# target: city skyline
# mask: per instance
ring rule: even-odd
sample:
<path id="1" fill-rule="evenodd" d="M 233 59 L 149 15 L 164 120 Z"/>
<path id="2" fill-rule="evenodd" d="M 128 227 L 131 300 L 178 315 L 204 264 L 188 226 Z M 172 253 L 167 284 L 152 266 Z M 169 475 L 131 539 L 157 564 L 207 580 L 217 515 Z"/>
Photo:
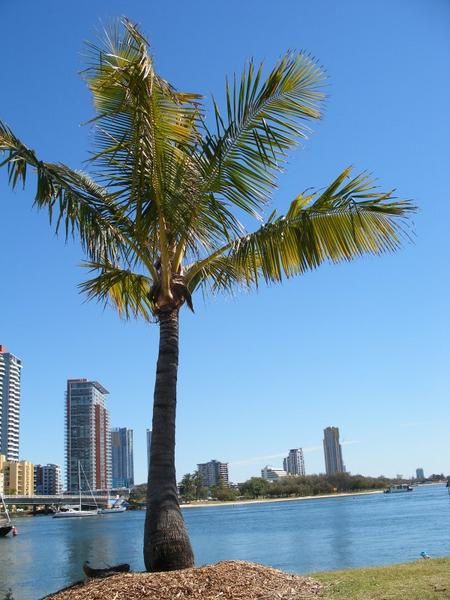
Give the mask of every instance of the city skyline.
<path id="1" fill-rule="evenodd" d="M 283 458 L 283 469 L 266 465 L 263 469 L 262 464 L 266 458 L 277 458 L 282 456 L 282 453 L 241 460 L 242 463 L 254 463 L 255 467 L 247 477 L 257 476 L 258 469 L 262 474 L 262 472 L 267 469 L 279 472 L 283 470 L 288 474 L 299 475 L 305 474 L 304 452 L 302 448 L 290 449 L 288 456 Z M 106 475 L 104 480 L 110 489 L 114 487 L 122 487 L 113 485 L 113 463 L 112 442 L 110 441 L 111 449 L 109 456 L 109 465 L 106 469 L 111 475 Z M 133 447 L 133 431 L 125 427 L 109 427 L 109 411 L 106 411 L 108 427 L 105 431 L 109 431 L 111 441 L 113 432 L 126 431 L 131 433 L 131 448 Z M 220 463 L 220 461 L 210 461 L 210 463 L 198 464 L 196 468 L 217 462 L 217 464 L 225 464 L 227 472 L 227 479 L 234 482 L 243 481 L 244 479 L 234 478 L 229 478 L 229 470 L 228 465 L 233 466 L 233 462 L 228 463 Z M 149 464 L 151 439 L 151 430 L 146 428 L 146 447 L 147 469 Z M 324 429 L 325 437 L 327 431 L 337 430 L 338 450 L 342 464 L 342 469 L 345 470 L 345 466 L 343 463 L 341 446 L 339 443 L 339 428 L 335 427 L 328 427 Z M 318 474 L 323 473 L 332 474 L 333 471 L 327 472 L 327 453 L 324 439 L 322 445 L 324 452 L 324 469 L 319 469 L 313 472 Z M 110 394 L 100 384 L 82 379 L 77 379 L 73 380 L 67 380 L 68 387 L 70 382 L 76 383 L 79 382 L 91 384 L 102 389 L 104 394 Z M 68 479 L 67 456 L 66 457 L 64 471 L 60 471 L 65 481 L 64 489 L 68 489 Z M 317 452 L 321 447 L 315 446 L 306 448 L 306 452 Z M 4 354 L 8 353 L 5 345 L 0 345 L 0 349 Z M 134 483 L 134 460 L 132 456 L 131 460 L 133 476 L 132 479 Z M 181 480 L 183 474 L 177 470 L 177 479 Z M 343 444 L 358 444 L 358 441 L 348 441 Z M 67 437 L 67 422 L 66 425 L 66 455 L 68 446 Z M 361 474 L 374 476 L 375 474 L 360 471 Z M 51 464 L 46 466 L 60 467 L 60 464 Z M 430 469 L 430 472 L 438 472 L 439 469 Z M 416 476 L 418 471 L 423 472 L 422 468 L 416 470 Z M 17 357 L 13 356 L 14 361 L 18 361 Z M 291 473 L 288 469 L 289 464 L 291 465 Z M 40 467 L 43 465 L 38 464 L 34 467 Z M 146 483 L 146 476 L 142 483 Z M 66 406 L 67 404 L 67 391 L 66 393 Z M 20 370 L 22 365 L 19 360 Z M 27 463 L 27 458 L 22 460 Z M 415 478 L 413 473 L 410 478 Z M 130 453 L 133 455 L 133 448 Z M 412 474 L 415 470 L 411 469 Z M 378 475 L 385 474 L 380 472 Z M 130 487 L 126 485 L 124 487 Z"/>

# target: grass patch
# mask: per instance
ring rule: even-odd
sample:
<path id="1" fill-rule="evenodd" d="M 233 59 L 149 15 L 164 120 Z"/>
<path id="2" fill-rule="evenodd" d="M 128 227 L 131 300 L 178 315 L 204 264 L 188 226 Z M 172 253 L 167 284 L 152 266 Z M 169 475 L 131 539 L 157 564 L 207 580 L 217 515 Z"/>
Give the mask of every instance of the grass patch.
<path id="1" fill-rule="evenodd" d="M 324 600 L 441 600 L 450 600 L 450 558 L 428 559 L 405 564 L 379 568 L 358 569 L 312 574 L 313 578 L 323 583 L 325 588 L 320 597 Z"/>

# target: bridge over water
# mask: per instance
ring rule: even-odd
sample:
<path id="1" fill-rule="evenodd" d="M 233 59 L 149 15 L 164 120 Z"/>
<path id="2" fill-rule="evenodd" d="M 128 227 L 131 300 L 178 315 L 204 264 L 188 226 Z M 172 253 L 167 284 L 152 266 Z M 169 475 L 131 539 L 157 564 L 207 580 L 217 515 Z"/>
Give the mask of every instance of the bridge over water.
<path id="1" fill-rule="evenodd" d="M 29 496 L 17 495 L 8 495 L 2 496 L 6 505 L 25 506 L 31 506 L 35 507 L 40 506 L 59 506 L 68 504 L 71 505 L 78 505 L 80 501 L 79 495 L 33 495 Z M 89 494 L 81 496 L 81 504 L 94 506 L 96 502 L 98 506 L 107 506 L 108 502 L 108 497 L 106 493 L 98 494 L 94 493 L 93 495 Z"/>

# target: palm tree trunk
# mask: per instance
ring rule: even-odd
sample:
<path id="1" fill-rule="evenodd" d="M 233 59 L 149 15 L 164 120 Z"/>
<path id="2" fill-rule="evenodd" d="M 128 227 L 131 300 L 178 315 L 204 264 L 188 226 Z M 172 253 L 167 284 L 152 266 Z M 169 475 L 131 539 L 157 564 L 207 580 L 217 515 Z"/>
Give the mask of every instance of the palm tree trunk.
<path id="1" fill-rule="evenodd" d="M 160 312 L 160 341 L 154 395 L 153 419 L 147 494 L 147 507 L 144 536 L 144 561 L 147 571 L 166 571 L 187 568 L 194 565 L 194 556 L 179 505 L 177 490 L 175 468 L 175 441 L 176 395 L 178 364 L 178 308 Z"/>

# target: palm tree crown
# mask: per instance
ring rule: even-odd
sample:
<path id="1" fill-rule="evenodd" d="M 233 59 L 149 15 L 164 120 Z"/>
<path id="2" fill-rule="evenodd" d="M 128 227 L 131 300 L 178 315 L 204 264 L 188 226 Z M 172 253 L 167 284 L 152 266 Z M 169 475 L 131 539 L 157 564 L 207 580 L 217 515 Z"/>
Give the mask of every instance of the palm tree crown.
<path id="1" fill-rule="evenodd" d="M 224 110 L 212 99 L 212 117 L 208 120 L 198 94 L 179 92 L 156 73 L 147 43 L 135 25 L 125 20 L 110 31 L 101 46 L 90 45 L 90 62 L 84 74 L 94 100 L 95 148 L 88 161 L 90 176 L 63 165 L 43 162 L 0 121 L 0 154 L 8 168 L 11 187 L 25 182 L 30 168 L 37 174 L 36 206 L 47 209 L 57 231 L 80 238 L 92 276 L 80 286 L 89 297 L 112 303 L 124 317 L 138 316 L 160 322 L 160 343 L 155 383 L 151 451 L 144 548 L 147 569 L 166 570 L 192 566 L 194 558 L 178 503 L 174 461 L 179 308 L 185 303 L 193 310 L 192 296 L 198 289 L 213 293 L 277 282 L 315 268 L 326 261 L 348 261 L 363 254 L 376 254 L 397 249 L 406 232 L 407 219 L 414 206 L 408 201 L 395 199 L 391 191 L 380 192 L 366 173 L 354 175 L 348 167 L 324 190 L 303 192 L 293 199 L 285 216 L 274 212 L 264 218 L 278 175 L 291 151 L 308 133 L 308 122 L 321 118 L 323 71 L 314 59 L 304 53 L 287 53 L 267 75 L 251 61 L 240 76 L 227 81 Z"/>
<path id="2" fill-rule="evenodd" d="M 102 47 L 90 46 L 91 63 L 84 73 L 95 102 L 95 150 L 89 160 L 93 178 L 62 165 L 43 163 L 2 124 L 0 131 L 0 147 L 5 153 L 12 185 L 25 180 L 28 165 L 37 172 L 36 204 L 57 215 L 56 227 L 64 226 L 66 234 L 76 229 L 88 255 L 86 266 L 96 273 L 80 287 L 90 296 L 112 302 L 125 316 L 140 315 L 149 321 L 162 308 L 187 302 L 192 309 L 191 295 L 200 288 L 214 292 L 278 281 L 315 268 L 325 261 L 346 261 L 365 253 L 378 253 L 396 249 L 404 232 L 404 217 L 415 208 L 410 202 L 395 200 L 391 192 L 378 192 L 367 173 L 352 176 L 351 167 L 344 170 L 324 191 L 299 193 L 283 217 L 274 212 L 263 223 L 263 215 L 288 152 L 308 133 L 307 121 L 320 118 L 324 72 L 305 52 L 286 54 L 264 80 L 262 67 L 250 62 L 241 75 L 226 83 L 226 107 L 223 113 L 213 98 L 213 129 L 207 123 L 199 94 L 179 92 L 157 74 L 145 40 L 131 22 L 125 21 L 107 34 Z M 248 233 L 238 214 L 255 217 L 257 228 Z"/>

